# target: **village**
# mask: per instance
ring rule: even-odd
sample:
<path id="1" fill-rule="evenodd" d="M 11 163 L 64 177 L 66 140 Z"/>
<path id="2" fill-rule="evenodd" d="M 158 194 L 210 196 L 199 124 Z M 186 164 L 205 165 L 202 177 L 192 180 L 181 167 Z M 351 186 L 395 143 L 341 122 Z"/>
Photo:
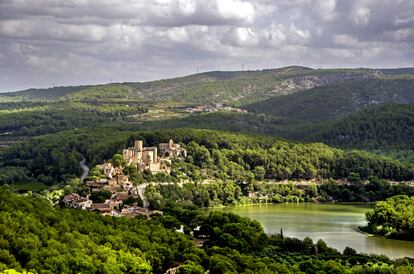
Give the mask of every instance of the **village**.
<path id="1" fill-rule="evenodd" d="M 194 105 L 189 105 L 181 107 L 177 107 L 174 109 L 182 109 L 184 112 L 192 114 L 203 113 L 219 112 L 220 111 L 229 112 L 246 113 L 249 111 L 242 109 L 229 106 L 225 106 L 225 105 L 221 103 L 217 103 L 215 104 Z"/>
<path id="2" fill-rule="evenodd" d="M 139 216 L 148 217 L 153 214 L 162 214 L 162 212 L 149 210 L 147 202 L 144 195 L 145 185 L 135 186 L 124 172 L 124 167 L 115 165 L 113 162 L 109 161 L 97 166 L 102 174 L 99 178 L 86 179 L 84 183 L 88 188 L 90 194 L 83 196 L 76 193 L 72 193 L 65 196 L 62 201 L 63 205 L 70 208 L 75 208 L 98 212 L 104 215 L 132 218 Z M 161 143 L 156 147 L 143 147 L 143 140 L 135 140 L 134 146 L 123 149 L 122 153 L 122 157 L 127 166 L 132 166 L 136 167 L 138 172 L 143 172 L 147 171 L 153 174 L 162 173 L 170 174 L 171 170 L 171 161 L 175 158 L 183 158 L 187 157 L 187 151 L 178 144 L 171 140 L 167 143 Z"/>

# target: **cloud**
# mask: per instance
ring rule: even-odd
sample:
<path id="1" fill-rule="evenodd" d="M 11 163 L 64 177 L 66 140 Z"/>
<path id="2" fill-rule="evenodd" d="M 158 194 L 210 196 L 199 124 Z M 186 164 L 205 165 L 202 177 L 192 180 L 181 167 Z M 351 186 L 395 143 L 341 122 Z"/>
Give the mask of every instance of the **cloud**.
<path id="1" fill-rule="evenodd" d="M 53 83 L 60 84 L 81 84 L 114 81 L 136 81 L 169 77 L 191 73 L 196 70 L 239 69 L 241 64 L 253 69 L 297 64 L 315 67 L 332 67 L 361 66 L 382 67 L 413 66 L 414 48 L 414 2 L 410 0 L 234 0 L 71 0 L 64 1 L 45 0 L 1 0 L 0 5 L 0 73 L 2 77 L 0 91 L 36 86 L 49 86 Z"/>

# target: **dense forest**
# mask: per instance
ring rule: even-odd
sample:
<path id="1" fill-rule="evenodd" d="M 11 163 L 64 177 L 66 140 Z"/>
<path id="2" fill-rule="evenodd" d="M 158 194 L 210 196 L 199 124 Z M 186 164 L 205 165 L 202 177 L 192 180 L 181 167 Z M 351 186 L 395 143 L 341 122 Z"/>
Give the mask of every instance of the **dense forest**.
<path id="1" fill-rule="evenodd" d="M 376 203 L 374 209 L 368 212 L 366 216 L 368 223 L 368 227 L 361 228 L 365 231 L 385 236 L 389 238 L 392 238 L 408 240 L 414 240 L 414 195 L 411 194 L 411 197 L 404 195 L 395 196 Z"/>
<path id="2" fill-rule="evenodd" d="M 276 235 L 266 235 L 259 223 L 230 213 L 206 212 L 171 205 L 164 211 L 164 215 L 154 216 L 152 220 L 105 217 L 92 212 L 54 208 L 44 198 L 27 195 L 21 197 L 1 189 L 0 194 L 0 230 L 2 237 L 0 241 L 0 270 L 13 269 L 21 272 L 25 270 L 43 273 L 162 273 L 171 268 L 176 268 L 177 273 L 239 273 L 319 273 L 408 273 L 414 270 L 409 259 L 390 260 L 383 256 L 370 256 L 356 253 L 352 248 L 346 248 L 342 253 L 330 248 L 321 239 L 315 243 L 307 237 L 303 241 Z M 184 234 L 173 231 L 184 225 Z"/>
<path id="3" fill-rule="evenodd" d="M 215 112 L 211 113 L 205 113 L 187 116 L 176 119 L 169 119 L 161 121 L 147 121 L 140 125 L 140 129 L 165 129 L 182 128 L 186 127 L 191 128 L 209 129 L 218 130 L 223 130 L 235 132 L 250 133 L 265 134 L 271 136 L 277 136 L 289 139 L 290 136 L 294 137 L 300 135 L 304 129 L 302 125 L 298 126 L 293 125 L 295 121 L 287 118 L 280 118 L 264 114 L 228 112 Z"/>
<path id="4" fill-rule="evenodd" d="M 250 105 L 245 106 L 246 109 L 254 112 L 271 114 L 276 116 L 287 117 L 301 121 L 308 122 L 313 122 L 324 121 L 340 117 L 362 109 L 369 106 L 378 104 L 391 103 L 414 104 L 414 94 L 413 89 L 414 83 L 414 79 L 371 79 L 367 80 L 350 81 L 327 86 L 319 87 L 285 96 L 279 96 Z"/>
<path id="5" fill-rule="evenodd" d="M 208 179 L 230 180 L 251 188 L 255 180 L 272 179 L 278 180 L 289 179 L 309 179 L 328 178 L 341 179 L 346 178 L 352 173 L 357 173 L 363 180 L 373 176 L 383 179 L 390 179 L 400 181 L 411 180 L 414 175 L 414 170 L 412 164 L 404 164 L 386 157 L 381 157 L 361 151 L 345 151 L 331 148 L 319 143 L 306 144 L 284 141 L 270 137 L 229 133 L 220 131 L 185 129 L 134 132 L 114 130 L 110 128 L 98 128 L 94 130 L 78 130 L 42 137 L 35 138 L 14 146 L 0 154 L 2 159 L 0 169 L 0 184 L 13 184 L 26 181 L 32 181 L 49 185 L 62 183 L 81 174 L 79 163 L 84 157 L 90 167 L 109 159 L 123 148 L 131 145 L 134 139 L 143 139 L 145 145 L 153 146 L 171 139 L 181 143 L 187 148 L 189 155 L 185 161 L 178 161 L 174 163 L 176 167 L 169 180 L 188 178 L 193 181 L 198 182 Z"/>
<path id="6" fill-rule="evenodd" d="M 412 105 L 394 104 L 386 104 L 374 106 L 341 118 L 319 123 L 301 123 L 288 118 L 282 118 L 260 113 L 227 113 L 223 112 L 211 113 L 190 116 L 179 119 L 172 119 L 154 122 L 147 122 L 140 125 L 140 129 L 186 127 L 225 130 L 236 132 L 264 134 L 274 136 L 279 136 L 286 139 L 311 142 L 320 142 L 343 149 L 355 149 L 366 150 L 381 155 L 386 155 L 399 160 L 412 162 L 413 158 L 412 136 L 414 136 L 414 109 Z"/>
<path id="7" fill-rule="evenodd" d="M 356 148 L 373 150 L 384 149 L 391 149 L 414 150 L 414 105 L 391 104 L 387 104 L 369 108 L 333 122 L 324 124 L 317 133 L 307 137 L 310 140 L 317 140 L 337 147 L 348 148 Z"/>
<path id="8" fill-rule="evenodd" d="M 407 106 L 396 105 L 382 106 L 391 103 L 413 104 L 412 88 L 413 84 L 412 69 L 390 70 L 348 69 L 313 69 L 302 67 L 287 67 L 260 71 L 209 72 L 177 78 L 141 83 L 119 83 L 92 86 L 58 87 L 47 89 L 33 89 L 17 92 L 5 93 L 0 96 L 0 148 L 2 141 L 9 142 L 18 139 L 58 132 L 79 128 L 114 125 L 127 129 L 135 130 L 185 127 L 236 131 L 271 135 L 291 140 L 323 142 L 339 148 L 368 150 L 380 154 L 412 162 L 411 153 L 412 110 Z M 235 113 L 223 112 L 200 114 L 183 113 L 173 107 L 165 118 L 162 105 L 178 105 L 182 107 L 191 104 L 224 103 L 229 106 L 237 106 L 248 109 L 251 113 Z M 366 111 L 366 107 L 378 106 Z M 151 115 L 140 115 L 149 111 Z"/>
<path id="9" fill-rule="evenodd" d="M 141 114 L 148 111 L 147 106 L 141 103 L 132 101 L 114 102 L 109 102 L 90 100 L 81 102 L 51 103 L 47 104 L 39 103 L 22 104 L 14 102 L 2 103 L 9 106 L 8 110 L 0 111 L 0 132 L 7 133 L 11 136 L 16 137 L 21 137 L 36 136 L 59 132 L 71 129 L 92 127 L 96 125 L 103 124 L 107 125 L 119 123 L 127 119 L 127 116 Z"/>
<path id="10" fill-rule="evenodd" d="M 411 105 L 391 104 L 375 106 L 339 119 L 315 124 L 299 123 L 289 118 L 278 118 L 267 114 L 218 112 L 185 116 L 181 118 L 174 118 L 158 121 L 138 121 L 132 116 L 148 112 L 148 105 L 132 101 L 128 101 L 112 103 L 93 100 L 67 104 L 58 103 L 53 105 L 31 105 L 27 108 L 19 109 L 17 103 L 3 103 L 13 105 L 17 109 L 7 110 L 0 114 L 0 131 L 3 137 L 16 138 L 43 135 L 78 128 L 89 128 L 97 125 L 116 126 L 122 129 L 148 130 L 161 129 L 170 129 L 186 127 L 206 129 L 226 130 L 236 132 L 264 134 L 301 141 L 322 142 L 332 146 L 344 149 L 356 149 L 367 150 L 405 160 L 411 160 L 414 127 L 413 124 L 414 110 Z"/>
<path id="11" fill-rule="evenodd" d="M 403 194 L 410 195 L 414 195 L 414 188 L 404 184 L 397 184 L 393 185 L 386 181 L 373 177 L 366 183 L 358 180 L 358 176 L 351 176 L 350 183 L 345 184 L 332 180 L 328 180 L 320 184 L 312 183 L 304 185 L 300 185 L 293 181 L 283 184 L 260 182 L 254 183 L 252 188 L 245 184 L 238 184 L 230 180 L 210 182 L 207 184 L 200 184 L 187 183 L 182 185 L 174 184 L 153 184 L 146 187 L 145 195 L 152 209 L 161 209 L 171 203 L 186 205 L 190 204 L 199 207 L 230 206 L 257 203 L 289 203 L 312 202 L 322 203 L 327 202 L 370 202 L 381 201 L 393 196 Z"/>

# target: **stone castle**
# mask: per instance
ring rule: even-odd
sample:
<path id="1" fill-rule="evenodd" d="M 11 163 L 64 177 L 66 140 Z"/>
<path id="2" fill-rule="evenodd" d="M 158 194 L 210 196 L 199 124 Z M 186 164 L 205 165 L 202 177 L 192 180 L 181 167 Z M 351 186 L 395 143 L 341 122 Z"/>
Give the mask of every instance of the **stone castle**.
<path id="1" fill-rule="evenodd" d="M 159 150 L 161 156 L 159 156 L 158 149 L 157 147 L 143 147 L 143 140 L 136 140 L 133 147 L 130 147 L 126 149 L 123 149 L 123 157 L 129 166 L 132 164 L 137 166 L 137 168 L 141 173 L 145 170 L 149 170 L 153 173 L 160 173 L 158 172 L 171 173 L 171 159 L 174 157 L 187 157 L 187 151 L 178 144 L 174 143 L 172 139 L 167 143 L 159 143 L 160 152 Z"/>

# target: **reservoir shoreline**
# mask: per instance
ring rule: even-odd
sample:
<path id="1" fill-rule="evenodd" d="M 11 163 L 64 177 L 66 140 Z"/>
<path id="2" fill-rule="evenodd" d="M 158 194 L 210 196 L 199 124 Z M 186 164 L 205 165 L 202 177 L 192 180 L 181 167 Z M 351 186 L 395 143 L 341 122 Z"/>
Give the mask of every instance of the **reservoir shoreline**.
<path id="1" fill-rule="evenodd" d="M 329 246 L 342 251 L 348 246 L 361 253 L 385 255 L 393 259 L 408 257 L 414 258 L 414 242 L 390 239 L 364 233 L 357 228 L 366 225 L 365 212 L 372 208 L 372 204 L 356 203 L 345 203 L 302 203 L 294 204 L 267 204 L 245 205 L 232 207 L 210 208 L 205 210 L 212 211 L 229 212 L 255 220 L 261 223 L 264 229 L 267 234 L 274 234 L 279 233 L 282 227 L 284 236 L 302 239 L 309 237 L 315 242 L 319 239 L 324 240 Z"/>

